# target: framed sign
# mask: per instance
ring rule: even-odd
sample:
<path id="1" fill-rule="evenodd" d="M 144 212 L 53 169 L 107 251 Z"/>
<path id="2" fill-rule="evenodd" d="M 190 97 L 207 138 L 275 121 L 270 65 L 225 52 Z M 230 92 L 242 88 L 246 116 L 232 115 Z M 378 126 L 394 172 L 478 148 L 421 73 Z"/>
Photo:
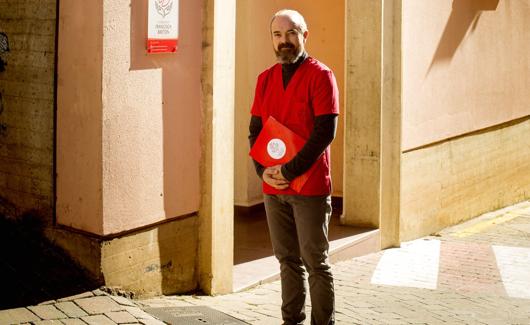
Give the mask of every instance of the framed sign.
<path id="1" fill-rule="evenodd" d="M 179 0 L 148 0 L 148 28 L 147 51 L 149 53 L 175 53 L 178 47 Z"/>

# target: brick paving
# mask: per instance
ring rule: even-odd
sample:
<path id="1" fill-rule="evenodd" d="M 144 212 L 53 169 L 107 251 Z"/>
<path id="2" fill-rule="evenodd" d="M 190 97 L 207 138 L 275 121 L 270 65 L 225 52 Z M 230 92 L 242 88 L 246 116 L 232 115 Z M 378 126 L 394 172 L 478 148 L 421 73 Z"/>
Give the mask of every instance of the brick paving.
<path id="1" fill-rule="evenodd" d="M 336 294 L 336 320 L 340 324 L 530 324 L 530 202 L 524 202 L 510 207 L 486 214 L 462 224 L 444 230 L 437 234 L 402 244 L 400 248 L 391 249 L 341 262 L 333 266 Z M 276 281 L 243 292 L 215 297 L 203 296 L 165 296 L 133 301 L 122 297 L 112 296 L 98 290 L 71 297 L 45 302 L 38 306 L 5 310 L 0 310 L 0 324 L 115 324 L 122 323 L 159 325 L 164 324 L 142 310 L 148 307 L 208 306 L 251 324 L 280 324 L 280 282 Z"/>
<path id="2" fill-rule="evenodd" d="M 69 297 L 62 298 L 55 301 L 47 301 L 35 306 L 29 306 L 26 308 L 20 308 L 4 310 L 0 310 L 0 324 L 30 324 L 39 325 L 43 324 L 76 325 L 82 325 L 91 324 L 95 325 L 136 324 L 145 324 L 162 325 L 164 324 L 143 311 L 134 301 L 118 296 L 112 296 L 98 289 L 96 290 Z"/>
<path id="3" fill-rule="evenodd" d="M 530 202 L 525 202 L 510 207 L 486 214 L 462 224 L 444 230 L 437 234 L 403 244 L 401 248 L 390 249 L 335 264 L 333 268 L 337 298 L 336 305 L 336 319 L 339 324 L 530 324 Z M 197 296 L 182 296 L 158 297 L 137 302 L 143 306 L 157 307 L 206 305 L 253 324 L 280 324 L 280 288 L 278 280 L 244 292 L 217 297 Z"/>

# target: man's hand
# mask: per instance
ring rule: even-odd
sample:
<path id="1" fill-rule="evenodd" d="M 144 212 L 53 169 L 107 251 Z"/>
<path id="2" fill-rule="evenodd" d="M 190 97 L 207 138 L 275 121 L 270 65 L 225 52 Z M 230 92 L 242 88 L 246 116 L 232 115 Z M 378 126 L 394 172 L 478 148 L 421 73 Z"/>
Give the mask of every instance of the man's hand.
<path id="1" fill-rule="evenodd" d="M 269 185 L 276 189 L 281 190 L 287 189 L 289 186 L 289 181 L 284 178 L 281 172 L 281 165 L 277 165 L 275 166 L 269 167 L 264 170 L 263 175 L 263 180 Z"/>

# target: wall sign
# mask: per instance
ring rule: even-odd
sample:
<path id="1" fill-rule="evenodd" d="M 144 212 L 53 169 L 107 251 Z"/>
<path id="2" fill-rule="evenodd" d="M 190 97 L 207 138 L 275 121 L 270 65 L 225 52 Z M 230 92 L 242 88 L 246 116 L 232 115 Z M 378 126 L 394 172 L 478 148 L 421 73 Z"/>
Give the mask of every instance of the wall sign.
<path id="1" fill-rule="evenodd" d="M 171 53 L 176 52 L 178 46 L 179 0 L 148 0 L 148 28 L 147 51 L 149 53 Z"/>

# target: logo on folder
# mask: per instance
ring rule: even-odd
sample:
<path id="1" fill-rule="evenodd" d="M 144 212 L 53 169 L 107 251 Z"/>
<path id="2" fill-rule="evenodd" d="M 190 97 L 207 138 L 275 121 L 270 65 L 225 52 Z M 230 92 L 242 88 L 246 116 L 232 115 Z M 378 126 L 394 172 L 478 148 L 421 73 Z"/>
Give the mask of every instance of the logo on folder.
<path id="1" fill-rule="evenodd" d="M 275 138 L 271 140 L 270 140 L 267 145 L 267 151 L 270 156 L 275 159 L 280 159 L 284 157 L 286 152 L 286 145 L 281 139 Z"/>

